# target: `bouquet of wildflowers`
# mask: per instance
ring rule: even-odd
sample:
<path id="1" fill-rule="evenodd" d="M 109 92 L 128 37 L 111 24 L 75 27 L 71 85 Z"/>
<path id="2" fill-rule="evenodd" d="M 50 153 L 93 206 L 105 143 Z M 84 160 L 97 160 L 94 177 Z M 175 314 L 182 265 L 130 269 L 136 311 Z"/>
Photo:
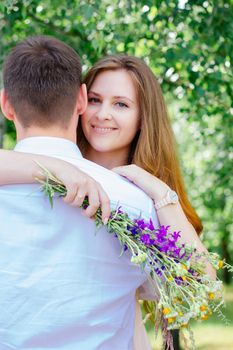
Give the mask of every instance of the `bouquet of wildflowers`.
<path id="1" fill-rule="evenodd" d="M 106 227 L 108 232 L 115 235 L 122 247 L 122 253 L 127 250 L 131 253 L 131 261 L 139 266 L 148 273 L 148 277 L 151 282 L 159 292 L 159 298 L 158 302 L 151 302 L 146 305 L 150 305 L 148 318 L 153 318 L 156 329 L 161 326 L 164 340 L 164 348 L 171 350 L 173 349 L 171 330 L 178 329 L 182 330 L 181 334 L 183 338 L 186 349 L 195 349 L 195 345 L 193 336 L 190 326 L 191 319 L 200 320 L 206 320 L 214 311 L 223 319 L 225 319 L 220 307 L 224 304 L 223 296 L 222 283 L 220 280 L 212 280 L 205 272 L 206 261 L 208 262 L 217 270 L 222 268 L 226 268 L 233 272 L 233 267 L 228 264 L 224 261 L 219 259 L 218 255 L 214 253 L 199 253 L 194 246 L 180 243 L 180 232 L 170 232 L 169 226 L 163 226 L 155 228 L 152 221 L 146 222 L 143 218 L 131 219 L 128 214 L 123 212 L 120 207 L 112 211 L 111 215 Z M 53 204 L 53 198 L 55 194 L 62 196 L 66 196 L 66 189 L 63 183 L 46 169 L 40 165 L 47 180 L 36 179 L 42 184 L 42 190 L 49 198 L 51 205 Z M 101 217 L 101 211 L 99 208 L 95 216 L 95 222 L 98 229 L 103 225 Z M 87 207 L 88 203 L 86 198 L 82 207 Z"/>

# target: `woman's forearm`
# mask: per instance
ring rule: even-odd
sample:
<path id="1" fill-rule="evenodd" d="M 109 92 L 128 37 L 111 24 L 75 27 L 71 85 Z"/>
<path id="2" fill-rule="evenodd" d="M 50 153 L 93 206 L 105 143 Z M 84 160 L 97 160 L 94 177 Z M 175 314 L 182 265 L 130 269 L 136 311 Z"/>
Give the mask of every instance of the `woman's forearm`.
<path id="1" fill-rule="evenodd" d="M 36 162 L 41 162 L 45 167 L 49 165 L 49 169 L 55 166 L 56 161 L 53 157 L 54 160 L 51 166 L 51 159 L 50 157 L 13 151 L 4 150 L 0 150 L 0 185 L 32 183 L 36 182 L 35 177 L 41 177 L 41 170 L 39 166 Z"/>
<path id="2" fill-rule="evenodd" d="M 37 182 L 35 178 L 44 178 L 40 164 L 63 181 L 66 185 L 70 182 L 75 182 L 77 178 L 80 174 L 87 177 L 87 175 L 70 163 L 60 159 L 53 157 L 42 155 L 20 152 L 5 150 L 0 150 L 0 185 L 18 184 L 33 183 Z"/>
<path id="3" fill-rule="evenodd" d="M 169 224 L 171 231 L 180 231 L 180 242 L 192 245 L 196 245 L 197 250 L 201 253 L 203 252 L 207 252 L 207 250 L 201 241 L 192 225 L 188 220 L 180 204 L 178 203 L 176 204 L 171 204 L 163 207 L 158 210 L 157 209 L 157 213 L 160 224 L 167 226 Z M 206 263 L 206 272 L 214 279 L 216 278 L 216 274 L 210 263 Z"/>
<path id="4" fill-rule="evenodd" d="M 66 203 L 76 207 L 80 207 L 87 196 L 90 204 L 88 206 L 84 211 L 87 217 L 91 217 L 95 214 L 99 206 L 102 208 L 102 219 L 104 223 L 107 223 L 111 211 L 109 198 L 100 184 L 91 177 L 76 167 L 76 166 L 65 161 L 57 158 L 34 154 L 3 150 L 0 150 L 0 185 L 32 183 L 36 182 L 35 178 L 44 179 L 41 168 L 39 164 L 46 168 L 64 183 L 68 194 L 63 198 Z"/>

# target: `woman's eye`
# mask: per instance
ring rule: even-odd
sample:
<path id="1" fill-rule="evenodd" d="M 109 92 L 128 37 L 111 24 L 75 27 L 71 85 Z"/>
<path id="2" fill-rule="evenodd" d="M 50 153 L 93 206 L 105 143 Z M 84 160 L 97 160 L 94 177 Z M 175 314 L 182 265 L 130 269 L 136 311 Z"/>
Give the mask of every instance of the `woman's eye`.
<path id="1" fill-rule="evenodd" d="M 122 102 L 117 102 L 116 105 L 122 108 L 128 108 L 128 105 Z"/>
<path id="2" fill-rule="evenodd" d="M 93 103 L 93 104 L 101 102 L 100 101 L 98 98 L 94 97 L 89 97 L 88 100 L 89 103 Z"/>

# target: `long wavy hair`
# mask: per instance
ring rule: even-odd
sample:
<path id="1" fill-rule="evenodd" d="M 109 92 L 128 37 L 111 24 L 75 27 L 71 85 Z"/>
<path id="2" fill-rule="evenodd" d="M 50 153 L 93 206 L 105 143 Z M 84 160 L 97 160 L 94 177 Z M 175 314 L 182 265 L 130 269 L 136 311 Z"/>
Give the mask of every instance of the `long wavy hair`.
<path id="1" fill-rule="evenodd" d="M 98 75 L 105 71 L 112 70 L 126 70 L 130 75 L 136 89 L 138 103 L 141 123 L 140 130 L 135 137 L 132 143 L 129 158 L 129 164 L 134 163 L 165 182 L 169 187 L 176 191 L 179 197 L 180 203 L 189 221 L 193 226 L 199 235 L 203 228 L 201 221 L 196 212 L 191 205 L 188 199 L 185 189 L 176 152 L 176 144 L 174 136 L 161 89 L 153 73 L 147 65 L 141 60 L 133 56 L 121 55 L 112 55 L 100 59 L 88 72 L 83 81 L 87 86 L 87 91 L 89 91 L 94 81 Z M 81 122 L 77 130 L 77 138 L 79 146 L 84 155 L 87 143 L 81 127 Z"/>

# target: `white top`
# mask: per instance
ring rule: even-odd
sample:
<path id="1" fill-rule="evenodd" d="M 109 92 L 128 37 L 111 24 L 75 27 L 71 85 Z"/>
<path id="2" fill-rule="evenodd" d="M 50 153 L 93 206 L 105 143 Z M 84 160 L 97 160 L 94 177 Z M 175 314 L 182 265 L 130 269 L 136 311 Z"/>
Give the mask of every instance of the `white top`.
<path id="1" fill-rule="evenodd" d="M 96 233 L 94 221 L 83 216 L 80 209 L 74 208 L 64 203 L 62 199 L 56 198 L 52 210 L 47 198 L 40 192 L 39 185 L 13 185 L 0 187 L 0 350 L 14 349 L 41 350 L 51 349 L 68 350 L 130 350 L 133 346 L 133 335 L 135 312 L 135 290 L 146 281 L 146 274 L 130 262 L 130 254 L 127 252 L 120 257 L 121 248 L 117 239 L 103 228 Z M 49 137 L 31 137 L 20 141 L 15 148 L 16 151 L 48 155 L 63 159 L 74 164 L 100 182 L 111 199 L 112 207 L 116 207 L 117 203 L 133 217 L 141 215 L 148 220 L 151 216 L 157 225 L 152 201 L 138 188 L 116 174 L 83 158 L 76 145 L 65 139 Z"/>

